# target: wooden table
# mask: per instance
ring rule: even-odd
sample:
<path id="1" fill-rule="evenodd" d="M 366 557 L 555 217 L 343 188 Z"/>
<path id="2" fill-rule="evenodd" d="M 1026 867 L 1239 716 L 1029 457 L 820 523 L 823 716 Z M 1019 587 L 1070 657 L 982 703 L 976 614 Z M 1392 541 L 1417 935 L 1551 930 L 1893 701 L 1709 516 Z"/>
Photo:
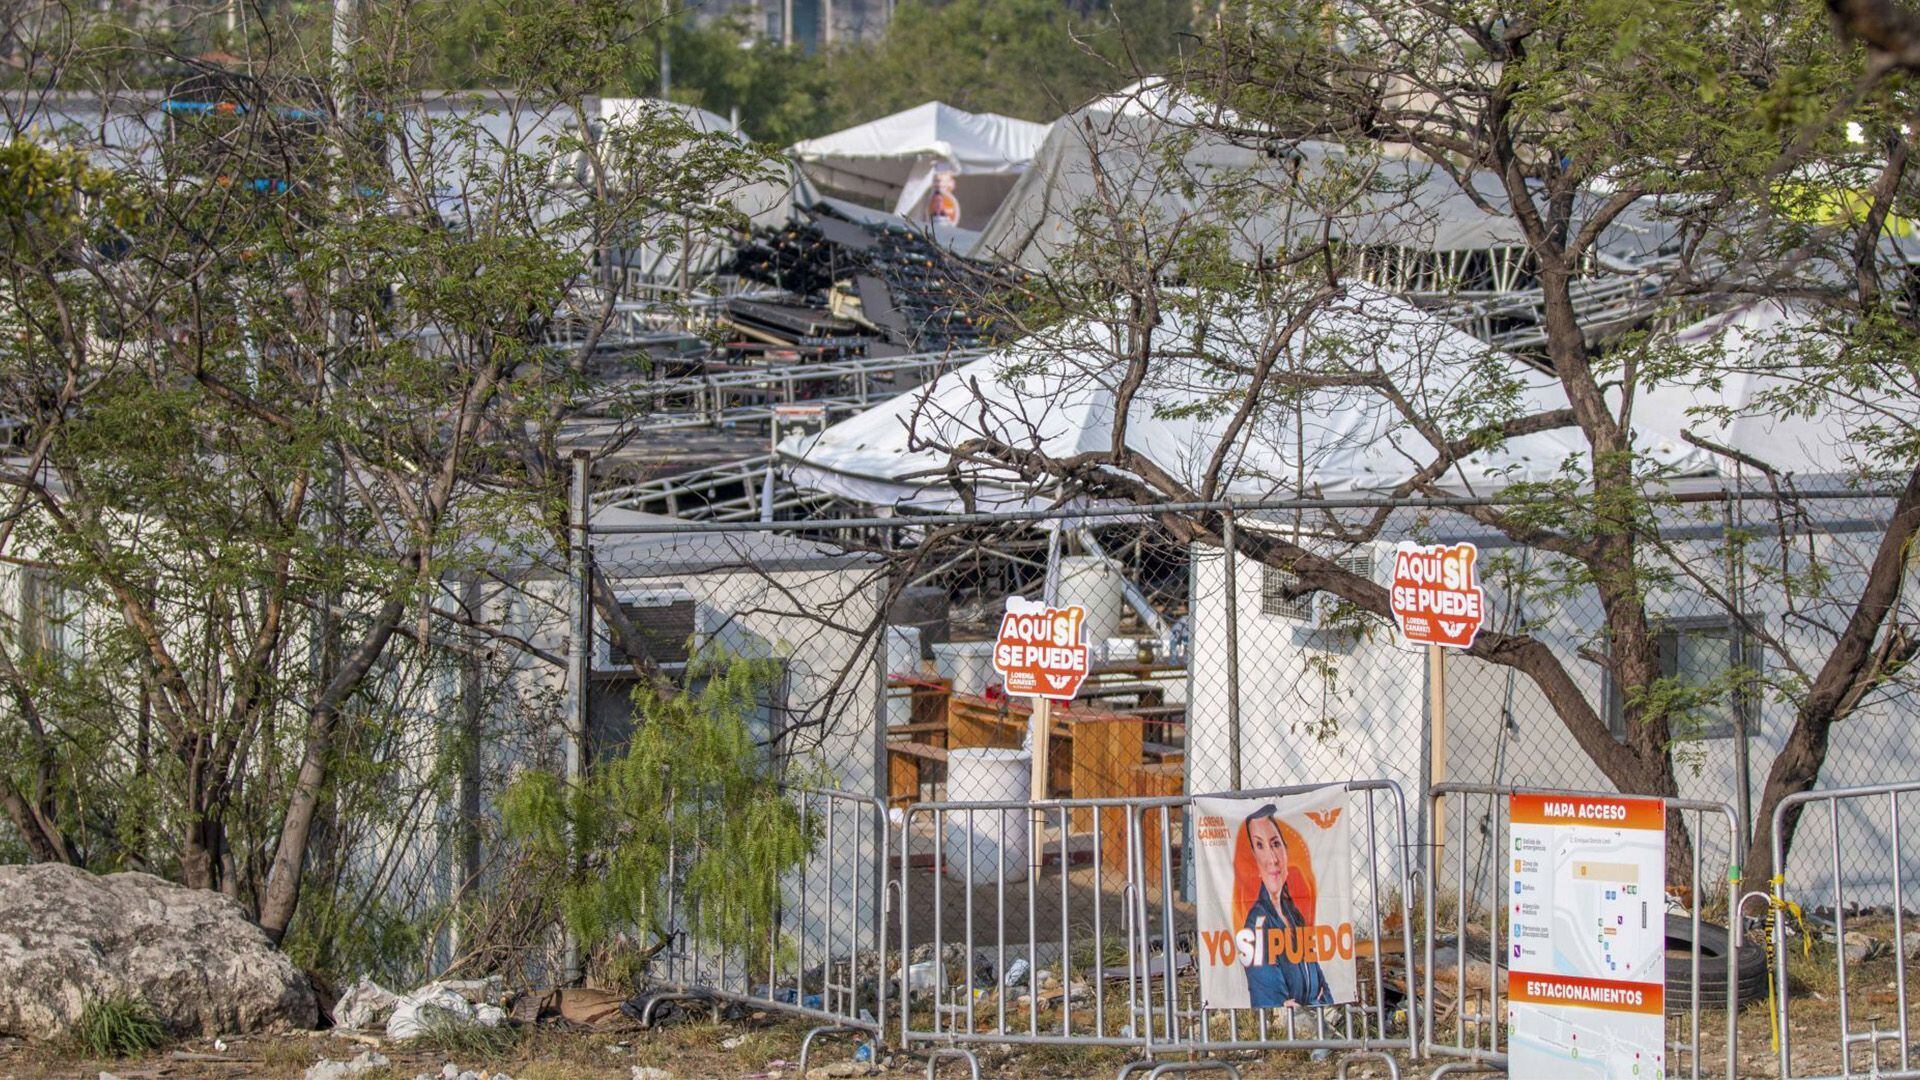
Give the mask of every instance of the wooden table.
<path id="1" fill-rule="evenodd" d="M 951 680 L 937 677 L 889 675 L 887 683 L 887 697 L 894 699 L 905 697 L 911 700 L 910 722 L 890 725 L 886 728 L 890 805 L 905 806 L 919 801 L 924 769 L 930 764 L 944 766 L 947 759 L 947 702 L 951 688 Z"/>
<path id="2" fill-rule="evenodd" d="M 1184 791 L 1184 763 L 1179 760 L 1140 765 L 1134 772 L 1134 786 L 1129 794 L 1148 797 L 1177 797 Z M 1157 888 L 1163 866 L 1161 832 L 1162 811 L 1156 808 L 1142 810 L 1141 840 L 1143 859 L 1143 888 Z M 1166 811 L 1171 831 L 1180 828 L 1181 812 L 1177 807 Z"/>

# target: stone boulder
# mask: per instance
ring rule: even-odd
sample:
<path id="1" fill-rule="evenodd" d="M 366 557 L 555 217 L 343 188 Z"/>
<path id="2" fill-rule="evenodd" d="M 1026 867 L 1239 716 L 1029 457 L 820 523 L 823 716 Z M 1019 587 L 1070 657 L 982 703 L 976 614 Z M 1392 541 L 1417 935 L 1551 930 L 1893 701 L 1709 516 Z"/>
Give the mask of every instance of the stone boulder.
<path id="1" fill-rule="evenodd" d="M 0 866 L 0 1033 L 47 1040 L 65 1034 L 88 1001 L 118 993 L 142 997 L 171 1032 L 181 1036 L 238 1033 L 281 1027 L 312 1028 L 319 1013 L 308 977 L 274 947 L 236 901 L 211 891 L 189 889 L 141 872 L 99 876 L 65 865 Z"/>

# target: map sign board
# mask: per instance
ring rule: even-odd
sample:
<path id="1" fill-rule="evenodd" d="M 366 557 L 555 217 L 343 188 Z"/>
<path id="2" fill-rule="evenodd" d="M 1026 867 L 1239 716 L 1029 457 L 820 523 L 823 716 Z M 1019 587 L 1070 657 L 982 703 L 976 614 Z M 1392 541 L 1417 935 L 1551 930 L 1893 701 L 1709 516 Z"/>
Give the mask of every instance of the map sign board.
<path id="1" fill-rule="evenodd" d="M 1071 701 L 1089 673 L 1090 655 L 1084 640 L 1086 613 L 1081 605 L 1058 608 L 1012 595 L 1008 600 L 993 654 L 994 669 L 1002 676 L 1007 695 Z"/>
<path id="2" fill-rule="evenodd" d="M 1404 542 L 1397 547 L 1390 593 L 1391 608 L 1402 639 L 1410 644 L 1465 649 L 1471 646 L 1486 616 L 1486 599 L 1477 574 L 1478 550 L 1473 543 L 1422 545 Z"/>
<path id="3" fill-rule="evenodd" d="M 1510 795 L 1511 847 L 1508 996 L 1511 1013 L 1509 1075 L 1518 1078 L 1592 1078 L 1596 1080 L 1664 1080 L 1665 895 L 1665 806 L 1659 799 L 1520 793 Z"/>

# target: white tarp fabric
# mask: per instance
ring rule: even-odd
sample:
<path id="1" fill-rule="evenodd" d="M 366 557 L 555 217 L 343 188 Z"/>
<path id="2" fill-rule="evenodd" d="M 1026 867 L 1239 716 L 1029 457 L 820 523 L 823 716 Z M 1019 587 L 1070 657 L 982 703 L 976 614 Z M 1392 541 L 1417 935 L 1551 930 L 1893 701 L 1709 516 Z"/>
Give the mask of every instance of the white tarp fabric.
<path id="1" fill-rule="evenodd" d="M 1083 108 L 1089 114 L 1116 114 L 1140 117 L 1152 117 L 1177 126 L 1189 127 L 1206 124 L 1242 127 L 1243 120 L 1231 109 L 1177 89 L 1164 76 L 1149 76 L 1112 93 L 1093 100 Z"/>
<path id="2" fill-rule="evenodd" d="M 1767 300 L 1735 307 L 1675 332 L 1672 343 L 1696 353 L 1693 361 L 1703 372 L 1642 390 L 1633 407 L 1634 422 L 1665 431 L 1686 432 L 1713 445 L 1728 448 L 1779 472 L 1801 476 L 1857 476 L 1875 471 L 1877 463 L 1862 459 L 1867 449 L 1854 430 L 1869 419 L 1920 428 L 1920 402 L 1896 395 L 1873 395 L 1849 388 L 1843 404 L 1811 380 L 1832 373 L 1832 360 L 1840 348 L 1839 334 L 1802 303 Z M 1732 459 L 1724 459 L 1723 469 L 1732 470 Z"/>
<path id="3" fill-rule="evenodd" d="M 917 220 L 924 219 L 924 204 L 938 170 L 953 172 L 964 221 L 985 222 L 1018 175 L 1025 171 L 1046 138 L 1048 125 L 990 113 L 972 113 L 935 101 L 835 133 L 795 143 L 788 151 L 818 184 L 870 199 L 888 201 L 897 215 Z"/>
<path id="4" fill-rule="evenodd" d="M 1054 123 L 1034 160 L 983 227 L 977 253 L 1043 271 L 1079 236 L 1076 211 L 1095 199 L 1168 222 L 1199 222 L 1223 228 L 1235 258 L 1255 258 L 1302 238 L 1319 239 L 1323 229 L 1353 247 L 1397 247 L 1437 254 L 1526 247 L 1525 236 L 1505 207 L 1507 192 L 1493 173 L 1470 173 L 1471 198 L 1454 179 L 1429 163 L 1320 141 L 1270 138 L 1232 113 L 1156 80 L 1146 80 L 1088 104 Z M 1635 212 L 1604 231 L 1596 250 L 1611 265 L 1631 267 L 1672 242 L 1673 228 L 1648 214 Z"/>
<path id="5" fill-rule="evenodd" d="M 1217 495 L 1248 499 L 1384 492 L 1396 487 L 1437 456 L 1430 442 L 1375 388 L 1351 385 L 1308 388 L 1259 408 L 1246 428 L 1233 432 L 1233 405 L 1250 381 L 1239 373 L 1262 354 L 1285 348 L 1279 371 L 1377 373 L 1409 397 L 1414 412 L 1452 426 L 1445 435 L 1457 439 L 1503 410 L 1522 416 L 1566 407 L 1558 382 L 1371 286 L 1350 283 L 1343 297 L 1314 310 L 1298 334 L 1282 335 L 1290 314 L 1282 305 L 1248 303 L 1164 316 L 1155 334 L 1155 357 L 1127 409 L 1126 444 L 1192 491 L 1218 470 Z M 1027 481 L 1011 467 L 955 451 L 977 439 L 1059 460 L 1110 449 L 1125 363 L 1125 323 L 1081 320 L 1035 335 L 823 431 L 782 441 L 778 449 L 792 483 L 875 505 L 943 512 L 965 507 L 956 480 L 983 510 L 1052 505 L 1051 484 Z M 1576 429 L 1557 429 L 1518 437 L 1457 462 L 1435 481 L 1448 492 L 1483 495 L 1520 481 L 1546 481 L 1585 461 L 1589 448 Z M 1642 437 L 1640 447 L 1675 475 L 1702 474 L 1712 466 L 1708 455 L 1669 436 Z"/>
<path id="6" fill-rule="evenodd" d="M 795 204 L 803 215 L 809 209 L 825 209 L 848 220 L 868 226 L 905 229 L 917 232 L 934 243 L 959 255 L 969 255 L 977 242 L 979 233 L 941 221 L 913 222 L 899 215 L 816 193 L 803 177 L 795 191 Z"/>
<path id="7" fill-rule="evenodd" d="M 674 282 L 685 274 L 705 274 L 717 268 L 733 251 L 738 238 L 731 235 L 708 235 L 696 231 L 661 244 L 651 243 L 625 246 L 620 253 L 621 262 L 633 274 L 652 282 Z M 774 177 L 743 176 L 721 185 L 713 192 L 714 201 L 739 215 L 749 226 L 774 229 L 792 220 L 794 177 L 785 162 L 768 162 L 775 170 Z M 695 106 L 649 98 L 601 98 L 600 120 L 610 127 L 639 124 L 656 117 L 685 123 L 699 137 L 712 136 L 726 138 L 746 147 L 750 140 L 726 119 Z"/>

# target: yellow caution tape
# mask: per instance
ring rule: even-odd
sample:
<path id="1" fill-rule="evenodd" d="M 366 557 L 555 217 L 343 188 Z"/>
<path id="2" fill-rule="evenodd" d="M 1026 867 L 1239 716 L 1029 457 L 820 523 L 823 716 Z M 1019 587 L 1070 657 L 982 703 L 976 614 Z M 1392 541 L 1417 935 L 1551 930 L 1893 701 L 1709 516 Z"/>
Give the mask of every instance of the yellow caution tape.
<path id="1" fill-rule="evenodd" d="M 1777 1005 L 1775 937 L 1769 930 L 1763 937 L 1767 963 L 1768 995 L 1768 1015 L 1770 1028 L 1771 1048 L 1777 1055 L 1781 1038 L 1779 1011 Z M 1799 929 L 1804 955 L 1811 956 L 1811 936 L 1808 932 L 1800 905 L 1784 898 L 1782 891 L 1785 880 L 1783 874 L 1777 872 L 1771 879 L 1771 890 L 1764 895 L 1772 912 L 1784 911 L 1791 915 Z"/>

